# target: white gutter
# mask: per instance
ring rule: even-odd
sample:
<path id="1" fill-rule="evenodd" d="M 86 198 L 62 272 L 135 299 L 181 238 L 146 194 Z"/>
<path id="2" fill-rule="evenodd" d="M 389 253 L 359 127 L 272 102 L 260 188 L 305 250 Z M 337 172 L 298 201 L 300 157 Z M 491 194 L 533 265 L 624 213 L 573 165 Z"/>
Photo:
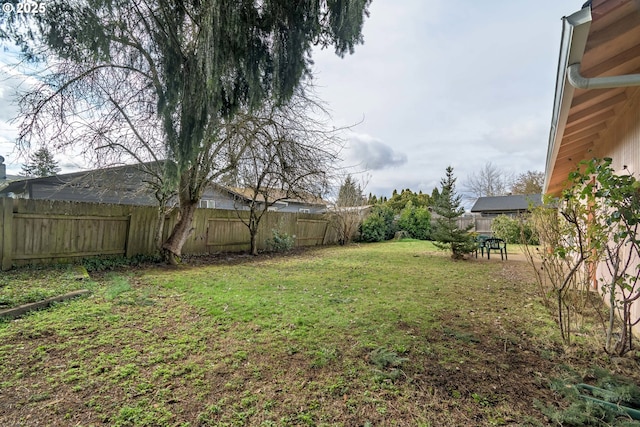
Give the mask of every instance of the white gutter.
<path id="1" fill-rule="evenodd" d="M 587 78 L 583 77 L 580 73 L 580 63 L 576 63 L 568 66 L 568 80 L 573 87 L 581 89 L 601 89 L 636 86 L 640 86 L 640 74 L 634 74 L 628 75 Z"/>
<path id="2" fill-rule="evenodd" d="M 586 45 L 589 30 L 592 19 L 590 5 L 588 5 L 582 9 L 563 19 L 562 35 L 558 65 L 553 113 L 548 146 L 544 187 L 542 192 L 547 193 L 550 177 L 551 177 L 560 146 L 561 139 L 565 128 L 575 89 L 568 80 L 568 64 L 580 64 Z"/>

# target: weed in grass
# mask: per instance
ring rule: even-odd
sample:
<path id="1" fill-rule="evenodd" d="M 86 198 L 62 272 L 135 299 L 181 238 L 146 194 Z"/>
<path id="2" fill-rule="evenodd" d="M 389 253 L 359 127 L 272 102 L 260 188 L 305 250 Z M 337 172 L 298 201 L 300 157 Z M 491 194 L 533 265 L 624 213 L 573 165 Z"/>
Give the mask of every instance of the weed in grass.
<path id="1" fill-rule="evenodd" d="M 144 381 L 139 383 L 135 386 L 137 393 L 140 394 L 144 394 L 149 392 L 154 389 L 154 385 L 148 382 Z"/>
<path id="2" fill-rule="evenodd" d="M 290 356 L 299 353 L 300 351 L 299 347 L 298 347 L 294 345 L 288 345 L 286 348 L 286 353 Z"/>
<path id="3" fill-rule="evenodd" d="M 302 424 L 298 424 L 301 425 L 307 425 L 311 426 L 316 424 L 315 423 L 313 415 L 305 412 L 304 412 L 297 414 L 297 421 Z"/>
<path id="4" fill-rule="evenodd" d="M 479 343 L 482 341 L 472 333 L 459 331 L 446 327 L 443 328 L 443 333 L 446 335 L 468 344 L 475 343 Z"/>
<path id="5" fill-rule="evenodd" d="M 243 394 L 246 396 L 241 399 L 241 407 L 246 408 L 254 407 L 256 403 L 258 400 L 257 396 L 253 395 L 249 392 L 248 391 Z"/>
<path id="6" fill-rule="evenodd" d="M 108 300 L 113 300 L 125 293 L 130 292 L 132 289 L 131 285 L 128 279 L 122 276 L 112 275 L 110 278 L 110 286 L 106 289 L 105 294 L 105 298 Z"/>
<path id="7" fill-rule="evenodd" d="M 137 376 L 139 372 L 139 371 L 138 367 L 134 364 L 133 363 L 129 363 L 117 369 L 115 374 L 118 380 L 122 380 L 131 377 Z"/>
<path id="8" fill-rule="evenodd" d="M 398 354 L 383 347 L 379 347 L 368 353 L 368 359 L 377 369 L 375 370 L 377 379 L 385 379 L 394 380 L 400 377 L 402 373 L 401 368 L 402 364 L 409 359 L 398 356 Z"/>
<path id="9" fill-rule="evenodd" d="M 153 380 L 154 379 L 161 379 L 165 381 L 173 377 L 174 375 L 174 370 L 167 366 L 158 366 L 154 371 L 152 375 Z"/>
<path id="10" fill-rule="evenodd" d="M 337 348 L 330 348 L 324 347 L 314 352 L 314 358 L 311 364 L 311 368 L 322 368 L 326 366 L 337 359 L 339 355 L 339 352 Z"/>
<path id="11" fill-rule="evenodd" d="M 236 351 L 233 355 L 234 360 L 238 362 L 244 362 L 247 360 L 248 356 L 247 352 L 243 350 L 238 350 L 240 351 Z"/>
<path id="12" fill-rule="evenodd" d="M 343 377 L 339 377 L 327 386 L 327 390 L 329 394 L 335 397 L 338 396 L 343 396 L 350 392 L 349 391 L 348 383 Z"/>
<path id="13" fill-rule="evenodd" d="M 479 405 L 485 407 L 492 406 L 492 403 L 490 399 L 477 393 L 472 393 L 471 396 L 474 401 Z"/>
<path id="14" fill-rule="evenodd" d="M 43 392 L 45 393 L 39 393 L 33 394 L 29 397 L 29 401 L 32 402 L 41 402 L 47 400 L 51 398 L 51 393 L 47 392 Z"/>
<path id="15" fill-rule="evenodd" d="M 172 413 L 159 404 L 151 404 L 147 399 L 141 399 L 137 405 L 133 406 L 126 406 L 122 407 L 117 415 L 111 420 L 114 427 L 126 427 L 130 426 L 143 427 L 159 427 L 171 425 L 170 421 L 172 417 Z"/>
<path id="16" fill-rule="evenodd" d="M 276 406 L 276 402 L 275 401 L 271 399 L 267 399 L 263 404 L 263 409 L 268 412 L 273 410 Z"/>
<path id="17" fill-rule="evenodd" d="M 216 421 L 221 410 L 220 406 L 216 405 L 217 404 L 213 404 L 206 407 L 205 411 L 200 413 L 197 418 L 198 424 L 200 426 L 209 426 L 220 425 Z"/>

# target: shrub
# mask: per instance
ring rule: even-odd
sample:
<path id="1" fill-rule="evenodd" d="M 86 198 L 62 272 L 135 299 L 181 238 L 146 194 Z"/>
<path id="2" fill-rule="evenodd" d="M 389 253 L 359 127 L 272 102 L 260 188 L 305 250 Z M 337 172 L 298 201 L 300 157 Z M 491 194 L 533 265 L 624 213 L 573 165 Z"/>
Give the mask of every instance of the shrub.
<path id="1" fill-rule="evenodd" d="M 524 243 L 536 245 L 539 244 L 538 239 L 528 221 L 528 218 L 521 216 L 517 218 L 512 218 L 505 215 L 498 215 L 493 221 L 491 226 L 494 236 L 502 239 L 509 243 Z"/>
<path id="2" fill-rule="evenodd" d="M 280 252 L 286 252 L 290 251 L 293 247 L 295 243 L 295 235 L 290 235 L 285 232 L 281 232 L 273 228 L 272 233 L 272 237 L 266 240 L 266 245 L 269 251 Z"/>
<path id="3" fill-rule="evenodd" d="M 401 212 L 397 224 L 397 228 L 407 232 L 409 236 L 416 239 L 425 240 L 429 239 L 431 228 L 431 216 L 428 210 L 423 207 L 414 207 L 410 200 Z"/>
<path id="4" fill-rule="evenodd" d="M 394 215 L 393 210 L 386 206 L 378 205 L 373 207 L 371 214 L 362 222 L 360 230 L 360 240 L 367 242 L 377 242 L 391 239 L 394 235 L 396 230 L 393 223 Z"/>

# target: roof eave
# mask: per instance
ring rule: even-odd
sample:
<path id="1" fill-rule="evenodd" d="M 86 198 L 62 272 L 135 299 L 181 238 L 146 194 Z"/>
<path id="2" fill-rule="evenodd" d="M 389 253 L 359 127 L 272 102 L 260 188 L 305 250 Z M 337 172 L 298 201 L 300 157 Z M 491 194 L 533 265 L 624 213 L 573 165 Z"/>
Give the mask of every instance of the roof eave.
<path id="1" fill-rule="evenodd" d="M 582 61 L 592 20 L 591 8 L 588 3 L 584 8 L 567 17 L 563 17 L 563 27 L 557 73 L 556 86 L 552 120 L 549 139 L 543 192 L 547 194 L 554 169 L 572 102 L 575 89 L 568 81 L 568 66 Z"/>

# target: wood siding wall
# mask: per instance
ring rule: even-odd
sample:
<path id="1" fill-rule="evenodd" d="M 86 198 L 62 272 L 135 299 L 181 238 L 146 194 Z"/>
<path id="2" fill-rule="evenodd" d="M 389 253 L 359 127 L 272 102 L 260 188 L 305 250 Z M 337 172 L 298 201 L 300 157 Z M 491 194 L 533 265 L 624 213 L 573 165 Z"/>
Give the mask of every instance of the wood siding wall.
<path id="1" fill-rule="evenodd" d="M 621 110 L 616 112 L 618 117 L 602 136 L 603 143 L 598 146 L 594 156 L 612 158 L 612 166 L 618 174 L 633 173 L 636 177 L 640 176 L 640 88 L 636 90 L 630 101 Z M 596 268 L 596 279 L 600 278 L 609 279 L 610 275 L 606 266 L 603 262 Z M 632 321 L 640 317 L 640 300 L 634 304 L 632 311 Z M 640 325 L 636 325 L 634 333 L 640 334 Z M 635 259 L 631 265 L 638 265 L 640 260 Z M 608 297 L 604 297 L 605 302 L 609 301 Z M 594 286 L 598 285 L 597 281 Z"/>
<path id="2" fill-rule="evenodd" d="M 103 255 L 120 255 L 129 257 L 140 254 L 149 255 L 155 253 L 155 241 L 157 222 L 157 209 L 153 207 L 56 201 L 0 198 L 0 268 L 7 269 L 16 264 L 63 262 L 78 258 Z M 183 248 L 183 254 L 200 254 L 249 250 L 249 231 L 238 216 L 247 217 L 249 213 L 210 209 L 198 209 L 195 215 L 192 233 Z M 328 222 L 322 215 L 268 212 L 261 221 L 257 237 L 259 250 L 265 249 L 273 229 L 296 236 L 296 246 L 308 246 L 335 243 L 337 239 L 330 229 Z M 177 221 L 177 212 L 164 219 L 164 238 Z"/>

